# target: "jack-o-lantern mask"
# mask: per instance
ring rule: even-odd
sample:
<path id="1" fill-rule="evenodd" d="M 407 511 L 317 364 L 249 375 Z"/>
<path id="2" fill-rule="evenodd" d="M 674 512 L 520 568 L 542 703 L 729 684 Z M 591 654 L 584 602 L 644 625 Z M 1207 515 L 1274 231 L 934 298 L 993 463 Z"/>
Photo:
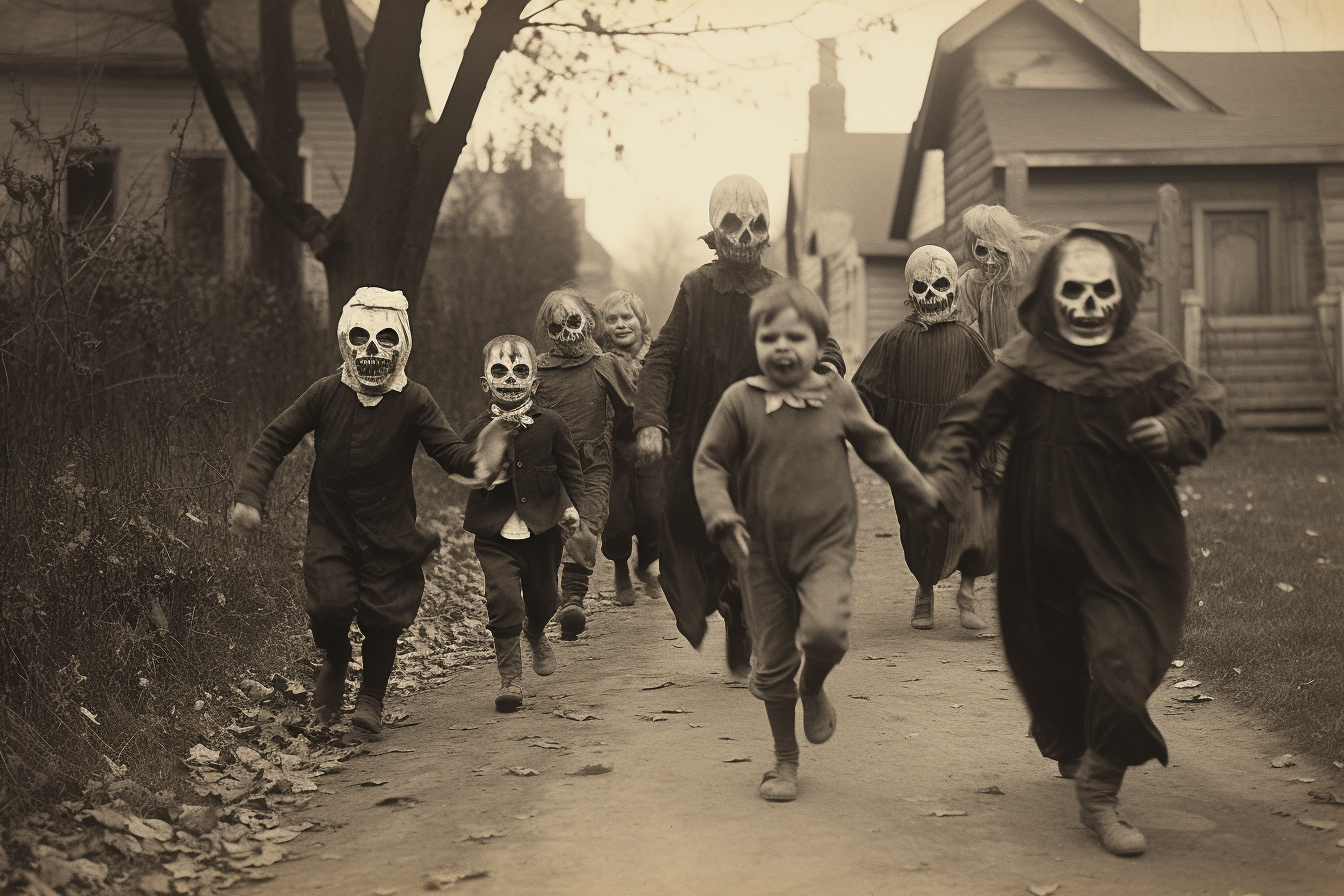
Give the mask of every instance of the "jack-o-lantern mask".
<path id="1" fill-rule="evenodd" d="M 759 264 L 762 253 L 769 243 L 769 210 L 767 196 L 762 186 L 754 179 L 746 175 L 736 174 L 724 178 L 716 184 L 711 194 L 709 206 L 709 215 L 714 234 L 716 249 L 721 258 L 736 264 Z"/>
<path id="2" fill-rule="evenodd" d="M 481 379 L 483 387 L 502 410 L 515 409 L 531 398 L 538 385 L 536 354 L 531 342 L 519 336 L 507 335 L 492 339 L 486 346 L 484 352 L 484 373 Z"/>
<path id="3" fill-rule="evenodd" d="M 955 259 L 948 251 L 938 246 L 929 245 L 916 248 L 908 260 L 905 269 L 907 284 L 908 303 L 913 307 L 921 321 L 926 324 L 941 323 L 955 318 L 957 313 L 955 289 L 957 270 Z"/>
<path id="4" fill-rule="evenodd" d="M 406 383 L 404 371 L 412 346 L 406 299 L 401 292 L 362 286 L 346 304 L 338 323 L 338 342 L 344 361 L 343 379 L 361 395 L 379 395 L 388 391 L 400 391 Z"/>
<path id="5" fill-rule="evenodd" d="M 1057 272 L 1053 291 L 1055 316 L 1059 334 L 1067 341 L 1078 346 L 1095 346 L 1105 344 L 1113 338 L 1123 295 L 1115 261 L 1109 249 L 1096 239 L 1081 236 L 1068 239 L 1059 249 Z"/>

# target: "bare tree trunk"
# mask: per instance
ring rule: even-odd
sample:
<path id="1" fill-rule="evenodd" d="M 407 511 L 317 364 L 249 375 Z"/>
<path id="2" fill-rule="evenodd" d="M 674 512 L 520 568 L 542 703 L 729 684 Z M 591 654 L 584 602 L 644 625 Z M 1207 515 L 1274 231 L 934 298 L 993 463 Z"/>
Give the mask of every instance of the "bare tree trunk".
<path id="1" fill-rule="evenodd" d="M 298 90 L 292 14 L 294 0 L 269 0 L 259 4 L 258 26 L 262 85 L 258 108 L 258 152 L 263 163 L 280 182 L 285 191 L 302 199 L 303 185 L 302 159 L 299 154 L 299 141 L 303 126 L 298 104 Z M 286 221 L 263 204 L 258 222 L 253 257 L 256 270 L 274 285 L 281 296 L 292 303 L 300 300 L 300 242 Z"/>

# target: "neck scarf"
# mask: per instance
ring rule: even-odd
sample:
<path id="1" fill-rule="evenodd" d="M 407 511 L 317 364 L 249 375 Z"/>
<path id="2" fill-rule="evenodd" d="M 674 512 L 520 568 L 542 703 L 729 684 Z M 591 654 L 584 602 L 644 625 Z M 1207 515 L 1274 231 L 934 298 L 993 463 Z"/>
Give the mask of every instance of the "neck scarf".
<path id="1" fill-rule="evenodd" d="M 526 413 L 533 407 L 533 400 L 529 398 L 520 406 L 511 410 L 504 410 L 492 403 L 489 408 L 492 416 L 499 417 L 512 422 L 523 428 L 534 423 L 534 419 Z"/>

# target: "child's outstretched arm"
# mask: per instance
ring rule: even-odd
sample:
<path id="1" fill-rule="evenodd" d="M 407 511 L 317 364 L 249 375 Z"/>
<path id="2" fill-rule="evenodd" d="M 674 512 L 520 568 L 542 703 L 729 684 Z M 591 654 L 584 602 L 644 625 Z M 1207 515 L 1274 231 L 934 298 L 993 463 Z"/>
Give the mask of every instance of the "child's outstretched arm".
<path id="1" fill-rule="evenodd" d="M 719 544 L 726 557 L 738 568 L 745 560 L 750 547 L 744 519 L 733 504 L 731 493 L 732 480 L 742 451 L 744 432 L 737 402 L 742 394 L 738 388 L 731 387 L 720 400 L 704 431 L 693 465 L 694 489 L 708 535 Z"/>
<path id="2" fill-rule="evenodd" d="M 310 386 L 292 405 L 278 416 L 263 432 L 254 444 L 240 474 L 233 505 L 228 513 L 230 526 L 245 530 L 254 530 L 261 525 L 260 512 L 264 506 L 270 484 L 280 464 L 304 436 L 316 428 L 324 398 L 324 380 Z"/>
<path id="3" fill-rule="evenodd" d="M 420 441 L 429 456 L 450 474 L 456 474 L 473 483 L 491 481 L 504 463 L 512 434 L 503 421 L 493 420 L 486 424 L 471 442 L 458 436 L 431 395 L 425 389 L 423 400 L 418 407 L 416 420 Z"/>
<path id="4" fill-rule="evenodd" d="M 1132 424 L 1128 433 L 1129 441 L 1140 451 L 1175 467 L 1195 465 L 1206 459 L 1212 447 L 1226 431 L 1226 394 L 1224 388 L 1205 373 L 1182 364 L 1175 365 L 1164 377 L 1158 388 L 1166 407 L 1156 415 L 1139 419 Z"/>
<path id="5" fill-rule="evenodd" d="M 937 428 L 926 443 L 919 457 L 920 465 L 937 491 L 942 505 L 955 517 L 959 515 L 985 447 L 1008 427 L 1014 414 L 1017 390 L 1027 380 L 1004 364 L 996 363 L 960 398 L 945 412 Z"/>
<path id="6" fill-rule="evenodd" d="M 904 504 L 919 518 L 931 518 L 936 514 L 939 504 L 939 497 L 936 491 L 899 447 L 886 429 L 871 418 L 855 386 L 835 376 L 833 380 L 834 400 L 838 401 L 846 436 L 861 459 L 888 482 L 895 491 L 902 496 Z"/>

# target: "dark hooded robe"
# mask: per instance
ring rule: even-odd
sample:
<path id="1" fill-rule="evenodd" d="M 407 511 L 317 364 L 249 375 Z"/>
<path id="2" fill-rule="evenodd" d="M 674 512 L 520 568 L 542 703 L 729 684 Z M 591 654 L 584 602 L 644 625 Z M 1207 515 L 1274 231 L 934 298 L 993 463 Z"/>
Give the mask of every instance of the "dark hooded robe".
<path id="1" fill-rule="evenodd" d="M 1044 757 L 1074 762 L 1089 748 L 1111 763 L 1129 766 L 1168 757 L 1164 739 L 1147 713 L 1146 701 L 1160 683 L 1180 639 L 1189 581 L 1189 564 L 1183 520 L 1174 487 L 1176 469 L 1201 462 L 1223 432 L 1223 389 L 1206 375 L 1187 366 L 1173 346 L 1155 332 L 1132 324 L 1140 289 L 1121 272 L 1122 295 L 1114 338 L 1095 348 L 1071 345 L 1056 331 L 1050 285 L 1038 291 L 1043 265 L 1064 237 L 1082 234 L 1099 240 L 1141 272 L 1140 248 L 1129 238 L 1093 225 L 1080 225 L 1043 246 L 1018 309 L 1026 331 L 1009 343 L 989 372 L 947 411 L 921 461 L 948 507 L 954 511 L 983 447 L 1008 425 L 1017 426 L 1003 480 L 999 534 L 998 613 L 1007 660 L 1032 717 L 1032 733 Z M 1170 447 L 1160 459 L 1138 451 L 1126 438 L 1131 424 L 1144 417 L 1156 417 L 1166 429 Z"/>
<path id="2" fill-rule="evenodd" d="M 672 447 L 664 462 L 664 492 L 659 541 L 660 584 L 677 619 L 678 630 L 698 648 L 707 629 L 706 618 L 724 605 L 733 613 L 740 613 L 740 595 L 731 582 L 731 566 L 706 533 L 694 491 L 692 471 L 694 457 L 707 424 L 726 388 L 736 381 L 761 374 L 748 317 L 752 296 L 783 275 L 761 265 L 741 274 L 717 260 L 690 272 L 683 280 L 672 311 L 649 350 L 639 381 L 635 404 L 634 429 L 637 434 L 647 427 L 657 427 L 667 433 Z M 845 366 L 838 345 L 830 338 L 824 345 L 820 361 L 831 363 L 843 376 Z"/>
<path id="3" fill-rule="evenodd" d="M 992 366 L 992 358 L 982 336 L 960 319 L 928 324 L 916 312 L 878 338 L 854 374 L 853 382 L 873 418 L 891 432 L 898 446 L 910 457 L 917 457 L 945 411 Z M 905 561 L 920 585 L 928 589 L 957 570 L 974 577 L 994 572 L 997 490 L 977 476 L 970 499 L 964 502 L 965 512 L 947 527 L 917 523 L 893 491 Z"/>

